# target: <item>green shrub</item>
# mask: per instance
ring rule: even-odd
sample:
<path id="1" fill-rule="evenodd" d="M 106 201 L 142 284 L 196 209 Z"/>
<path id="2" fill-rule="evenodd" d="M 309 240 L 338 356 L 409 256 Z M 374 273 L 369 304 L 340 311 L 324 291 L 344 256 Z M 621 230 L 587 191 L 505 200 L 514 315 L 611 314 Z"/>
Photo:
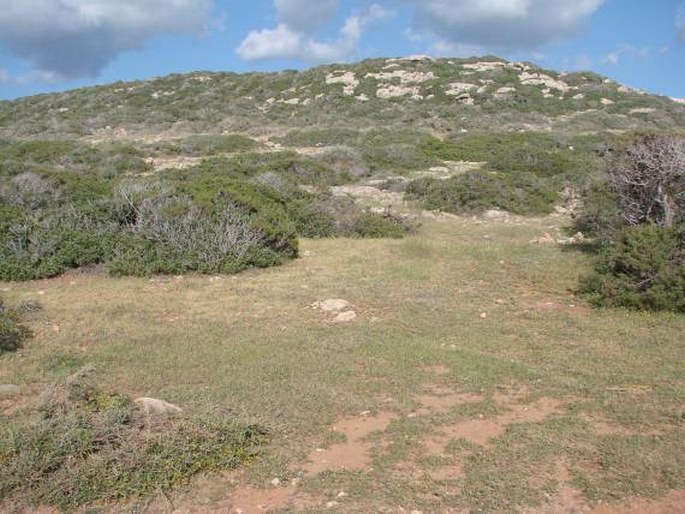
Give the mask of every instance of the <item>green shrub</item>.
<path id="1" fill-rule="evenodd" d="M 19 311 L 15 309 L 10 309 L 4 306 L 2 299 L 0 297 L 0 354 L 10 351 L 14 351 L 21 348 L 23 342 L 32 335 L 30 330 L 20 324 L 19 315 Z"/>
<path id="2" fill-rule="evenodd" d="M 501 173 L 482 171 L 472 171 L 446 179 L 422 178 L 409 183 L 405 193 L 408 199 L 420 201 L 426 209 L 439 210 L 460 214 L 465 213 L 476 213 L 491 209 L 499 209 L 518 214 L 545 214 L 552 211 L 557 198 L 558 184 L 530 173 Z"/>
<path id="3" fill-rule="evenodd" d="M 621 217 L 618 199 L 608 183 L 603 180 L 595 180 L 586 186 L 581 193 L 582 203 L 582 210 L 575 216 L 573 224 L 575 232 L 579 231 L 589 236 L 597 238 L 600 245 L 609 243 L 616 231 L 626 224 Z"/>
<path id="4" fill-rule="evenodd" d="M 139 411 L 128 396 L 104 393 L 93 383 L 93 368 L 86 368 L 48 388 L 37 417 L 18 416 L 11 420 L 3 419 L 0 440 L 0 499 L 19 494 L 35 505 L 54 505 L 65 511 L 72 511 L 84 505 L 153 495 L 189 481 L 197 473 L 234 469 L 254 459 L 265 441 L 265 432 L 257 426 L 249 426 L 231 419 L 202 419 L 182 416 L 178 417 L 148 416 Z"/>
<path id="5" fill-rule="evenodd" d="M 579 290 L 590 298 L 591 303 L 599 306 L 620 307 L 651 310 L 668 310 L 685 313 L 685 227 L 673 228 L 661 227 L 651 223 L 624 228 L 616 234 L 614 243 L 604 248 L 596 261 L 593 273 L 583 279 Z"/>

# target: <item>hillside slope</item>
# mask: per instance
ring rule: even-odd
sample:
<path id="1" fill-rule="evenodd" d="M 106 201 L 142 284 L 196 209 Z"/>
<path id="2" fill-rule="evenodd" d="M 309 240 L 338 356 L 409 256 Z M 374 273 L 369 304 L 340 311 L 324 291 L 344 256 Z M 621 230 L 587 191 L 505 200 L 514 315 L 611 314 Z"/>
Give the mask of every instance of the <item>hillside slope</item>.
<path id="1" fill-rule="evenodd" d="M 396 59 L 373 59 L 354 64 L 327 65 L 300 72 L 289 70 L 276 73 L 195 73 L 127 83 L 120 82 L 108 85 L 0 102 L 0 138 L 48 137 L 138 137 L 155 133 L 182 134 L 204 132 L 276 133 L 299 127 L 352 127 L 362 129 L 376 126 L 421 128 L 439 135 L 468 131 L 505 131 L 528 130 L 560 132 L 574 134 L 604 131 L 620 132 L 648 128 L 669 129 L 685 126 L 685 106 L 665 97 L 652 96 L 626 87 L 594 73 L 559 73 L 524 63 L 509 62 L 495 57 L 464 59 L 439 59 L 418 56 Z"/>

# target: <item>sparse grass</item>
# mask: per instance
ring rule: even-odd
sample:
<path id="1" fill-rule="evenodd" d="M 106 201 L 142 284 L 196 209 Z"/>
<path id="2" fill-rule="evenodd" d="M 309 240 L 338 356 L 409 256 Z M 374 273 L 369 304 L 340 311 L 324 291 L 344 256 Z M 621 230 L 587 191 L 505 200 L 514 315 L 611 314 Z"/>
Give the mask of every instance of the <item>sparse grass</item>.
<path id="1" fill-rule="evenodd" d="M 230 409 L 238 420 L 254 420 L 274 434 L 269 455 L 255 464 L 247 475 L 257 484 L 268 483 L 273 476 L 291 476 L 318 441 L 331 443 L 329 427 L 336 419 L 364 411 L 392 410 L 399 415 L 379 440 L 372 473 L 332 472 L 303 478 L 302 487 L 324 501 L 335 500 L 337 491 L 347 491 L 344 508 L 409 507 L 431 511 L 449 508 L 510 510 L 539 505 L 559 488 L 553 469 L 557 460 L 567 464 L 572 482 L 590 501 L 623 499 L 632 495 L 657 496 L 684 485 L 682 408 L 685 317 L 680 315 L 587 309 L 571 292 L 579 275 L 590 267 L 587 255 L 527 243 L 543 232 L 559 229 L 556 218 L 524 219 L 513 217 L 506 222 L 463 219 L 427 221 L 419 232 L 402 240 L 302 240 L 302 257 L 278 268 L 248 271 L 234 278 L 197 276 L 144 279 L 72 274 L 46 281 L 13 284 L 6 295 L 13 304 L 41 295 L 47 320 L 30 324 L 35 336 L 19 354 L 3 355 L 0 382 L 31 384 L 57 379 L 81 359 L 99 366 L 103 388 L 129 394 L 162 397 L 198 414 Z M 508 410 L 490 401 L 501 386 L 527 386 L 531 398 L 556 398 L 567 403 L 542 423 L 515 423 L 485 447 L 452 440 L 445 457 L 418 459 L 425 436 L 456 422 L 495 416 Z M 483 402 L 454 408 L 442 414 L 407 418 L 416 407 L 416 395 L 437 384 L 482 396 Z M 307 308 L 315 300 L 339 297 L 349 300 L 360 317 L 350 324 L 332 325 L 323 313 Z M 425 478 L 445 460 L 461 461 L 465 475 L 452 481 Z M 589 420 L 599 418 L 616 427 L 617 435 L 604 435 Z M 428 474 L 419 480 L 403 471 L 402 463 Z M 446 366 L 448 373 L 436 377 L 429 366 Z"/>

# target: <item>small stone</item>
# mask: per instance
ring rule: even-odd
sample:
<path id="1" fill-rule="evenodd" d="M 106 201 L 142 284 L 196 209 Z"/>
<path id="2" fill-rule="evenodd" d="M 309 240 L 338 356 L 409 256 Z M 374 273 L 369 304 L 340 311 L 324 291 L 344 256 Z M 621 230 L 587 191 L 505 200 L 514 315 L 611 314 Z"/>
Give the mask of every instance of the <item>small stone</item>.
<path id="1" fill-rule="evenodd" d="M 480 313 L 479 317 L 482 319 L 488 318 L 487 317 L 487 313 L 483 312 L 484 313 Z"/>
<path id="2" fill-rule="evenodd" d="M 496 299 L 495 303 L 500 305 L 505 303 L 503 299 L 499 298 L 497 299 Z"/>
<path id="3" fill-rule="evenodd" d="M 367 416 L 371 414 L 371 411 L 367 411 L 369 410 L 365 411 L 362 411 L 360 414 L 360 416 L 365 416 L 363 417 Z"/>
<path id="4" fill-rule="evenodd" d="M 413 510 L 409 513 L 412 514 L 423 514 L 423 512 L 419 510 Z"/>
<path id="5" fill-rule="evenodd" d="M 45 291 L 44 290 L 40 290 L 36 293 L 39 295 L 44 295 L 45 293 Z"/>
<path id="6" fill-rule="evenodd" d="M 21 390 L 20 386 L 19 386 L 12 384 L 0 384 L 0 397 L 8 396 L 12 396 L 18 394 Z"/>
<path id="7" fill-rule="evenodd" d="M 552 235 L 548 233 L 544 233 L 541 237 L 538 238 L 538 244 L 552 244 L 556 242 Z"/>
<path id="8" fill-rule="evenodd" d="M 179 407 L 163 400 L 146 397 L 142 397 L 134 400 L 134 402 L 139 408 L 141 410 L 148 415 L 175 415 L 181 413 L 182 409 Z"/>
<path id="9" fill-rule="evenodd" d="M 343 491 L 342 491 L 338 493 L 337 497 L 339 498 L 343 498 L 347 496 L 347 493 Z"/>
<path id="10" fill-rule="evenodd" d="M 275 477 L 277 478 L 275 478 L 271 480 L 271 484 L 272 486 L 276 487 L 280 486 L 281 482 L 279 478 Z"/>
<path id="11" fill-rule="evenodd" d="M 325 312 L 334 313 L 339 313 L 343 311 L 349 307 L 350 303 L 343 299 L 326 299 L 328 300 L 318 301 L 313 303 L 312 308 L 321 310 Z"/>
<path id="12" fill-rule="evenodd" d="M 335 501 L 330 501 L 326 503 L 326 508 L 330 509 L 335 508 L 338 506 L 339 506 L 339 502 Z"/>
<path id="13" fill-rule="evenodd" d="M 355 311 L 346 311 L 338 314 L 331 322 L 334 323 L 344 323 L 352 321 L 357 318 L 357 315 Z"/>

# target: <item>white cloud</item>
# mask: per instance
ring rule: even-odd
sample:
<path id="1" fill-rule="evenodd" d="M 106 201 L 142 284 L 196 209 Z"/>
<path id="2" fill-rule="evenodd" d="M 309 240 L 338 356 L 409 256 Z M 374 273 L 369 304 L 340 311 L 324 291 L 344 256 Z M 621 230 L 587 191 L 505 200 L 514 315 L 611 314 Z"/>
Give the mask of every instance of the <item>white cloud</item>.
<path id="1" fill-rule="evenodd" d="M 340 31 L 338 37 L 333 41 L 319 41 L 308 35 L 307 31 L 313 30 L 314 25 L 307 25 L 307 30 L 292 26 L 284 21 L 279 10 L 279 23 L 276 28 L 251 31 L 241 43 L 236 50 L 239 56 L 248 61 L 276 59 L 291 59 L 312 62 L 329 62 L 348 59 L 355 54 L 363 34 L 364 29 L 368 24 L 380 19 L 386 18 L 390 13 L 377 4 L 373 4 L 363 12 L 349 16 Z M 282 0 L 289 4 L 295 3 L 304 4 L 306 0 Z M 323 24 L 324 18 L 317 18 Z"/>
<path id="2" fill-rule="evenodd" d="M 212 0 L 3 0 L 3 6 L 0 12 L 0 42 L 20 57 L 29 61 L 36 70 L 53 73 L 65 78 L 90 77 L 95 76 L 120 53 L 140 48 L 146 40 L 163 34 L 200 32 L 209 21 L 213 4 Z"/>
<path id="3" fill-rule="evenodd" d="M 276 28 L 250 32 L 237 49 L 238 54 L 244 59 L 249 60 L 262 60 L 277 57 L 293 57 L 298 55 L 302 49 L 303 43 L 301 34 L 294 31 L 284 24 L 279 24 Z"/>
<path id="4" fill-rule="evenodd" d="M 409 0 L 418 6 L 415 23 L 416 29 L 433 34 L 439 41 L 465 45 L 473 45 L 498 50 L 516 51 L 533 49 L 547 43 L 574 36 L 581 31 L 589 18 L 606 0 Z"/>

